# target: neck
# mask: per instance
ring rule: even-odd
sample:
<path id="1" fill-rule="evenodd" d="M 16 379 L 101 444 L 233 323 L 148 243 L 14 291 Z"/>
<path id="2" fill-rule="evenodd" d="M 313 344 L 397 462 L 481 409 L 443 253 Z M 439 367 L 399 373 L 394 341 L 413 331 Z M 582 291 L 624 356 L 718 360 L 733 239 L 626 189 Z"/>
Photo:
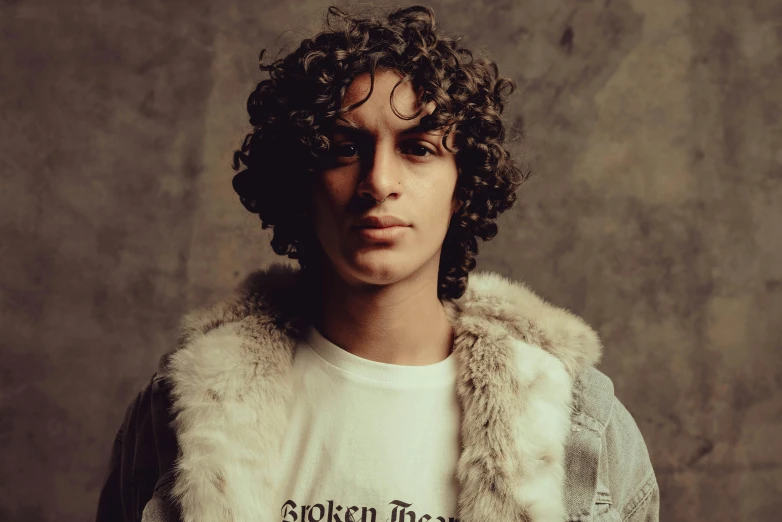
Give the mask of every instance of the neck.
<path id="1" fill-rule="evenodd" d="M 366 359 L 384 363 L 414 366 L 434 364 L 448 358 L 453 344 L 453 330 L 442 304 L 437 295 L 437 271 L 423 270 L 395 283 L 386 285 L 350 284 L 331 270 L 324 270 L 318 286 L 320 291 L 313 324 L 325 338 L 346 351 Z"/>

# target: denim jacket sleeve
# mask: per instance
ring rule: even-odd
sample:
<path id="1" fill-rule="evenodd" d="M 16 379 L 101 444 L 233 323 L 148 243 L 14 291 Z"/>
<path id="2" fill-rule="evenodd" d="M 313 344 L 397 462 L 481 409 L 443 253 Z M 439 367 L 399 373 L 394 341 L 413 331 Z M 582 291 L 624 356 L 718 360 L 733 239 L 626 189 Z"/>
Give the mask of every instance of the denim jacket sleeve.
<path id="1" fill-rule="evenodd" d="M 589 368 L 580 375 L 574 384 L 574 411 L 572 421 L 572 431 L 566 446 L 566 480 L 565 497 L 570 522 L 659 522 L 659 490 L 645 442 L 634 419 L 621 402 L 614 395 L 614 387 L 610 379 L 595 368 Z"/>
<path id="2" fill-rule="evenodd" d="M 176 454 L 176 444 L 173 432 L 168 428 L 169 414 L 165 380 L 156 373 L 150 381 L 138 394 L 127 408 L 123 422 L 117 432 L 112 448 L 103 484 L 99 496 L 95 522 L 137 522 L 141 520 L 144 509 L 159 485 L 159 480 L 173 465 L 173 459 Z"/>
<path id="3" fill-rule="evenodd" d="M 635 421 L 623 404 L 614 396 L 611 417 L 605 432 L 605 447 L 608 479 L 614 503 L 618 506 L 622 522 L 659 522 L 659 490 L 646 445 Z"/>

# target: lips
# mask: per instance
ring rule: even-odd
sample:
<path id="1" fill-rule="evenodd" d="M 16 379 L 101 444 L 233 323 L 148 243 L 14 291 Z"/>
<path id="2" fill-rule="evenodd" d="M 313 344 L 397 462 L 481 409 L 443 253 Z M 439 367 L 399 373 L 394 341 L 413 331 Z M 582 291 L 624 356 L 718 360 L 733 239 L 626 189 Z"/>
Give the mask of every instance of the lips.
<path id="1" fill-rule="evenodd" d="M 362 240 L 374 243 L 393 243 L 402 238 L 410 226 L 407 222 L 395 216 L 386 215 L 384 216 L 366 216 L 358 220 L 353 228 Z"/>
<path id="2" fill-rule="evenodd" d="M 358 227 L 354 228 L 355 233 L 364 241 L 367 241 L 373 243 L 393 243 L 402 238 L 410 226 L 405 226 L 393 225 L 395 226 L 381 227 Z"/>
<path id="3" fill-rule="evenodd" d="M 410 225 L 403 220 L 395 216 L 385 215 L 387 216 L 367 216 L 360 219 L 356 222 L 355 228 L 380 228 L 378 229 L 400 226 L 406 227 Z"/>

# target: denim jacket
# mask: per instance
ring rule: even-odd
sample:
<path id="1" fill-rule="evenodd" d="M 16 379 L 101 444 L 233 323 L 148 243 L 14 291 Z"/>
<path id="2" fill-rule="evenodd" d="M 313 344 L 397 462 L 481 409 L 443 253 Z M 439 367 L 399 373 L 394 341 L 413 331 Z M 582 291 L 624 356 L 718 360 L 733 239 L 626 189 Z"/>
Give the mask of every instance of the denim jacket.
<path id="1" fill-rule="evenodd" d="M 466 293 L 459 300 L 442 301 L 454 329 L 454 353 L 460 365 L 456 388 L 463 418 L 460 427 L 462 448 L 456 472 L 459 491 L 458 522 L 659 521 L 659 491 L 647 449 L 634 419 L 614 394 L 612 381 L 594 367 L 603 350 L 597 334 L 580 317 L 544 301 L 521 283 L 514 282 L 491 272 L 471 274 Z M 210 307 L 194 310 L 183 317 L 178 347 L 163 356 L 157 372 L 129 406 L 113 446 L 106 478 L 98 502 L 96 522 L 261 522 L 269 520 L 275 482 L 274 464 L 285 429 L 286 407 L 293 391 L 287 378 L 295 347 L 308 327 L 307 290 L 298 271 L 282 264 L 251 273 L 229 298 Z M 487 425 L 496 430 L 487 436 Z"/>

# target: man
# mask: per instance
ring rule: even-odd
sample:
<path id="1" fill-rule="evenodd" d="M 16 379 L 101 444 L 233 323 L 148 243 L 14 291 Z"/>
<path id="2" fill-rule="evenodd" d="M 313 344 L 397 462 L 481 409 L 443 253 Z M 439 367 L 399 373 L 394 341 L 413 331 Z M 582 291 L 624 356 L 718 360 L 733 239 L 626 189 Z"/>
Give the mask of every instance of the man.
<path id="1" fill-rule="evenodd" d="M 249 275 L 230 300 L 185 315 L 179 347 L 162 358 L 158 372 L 130 406 L 115 443 L 109 472 L 99 502 L 97 521 L 325 521 L 451 522 L 603 520 L 657 521 L 659 492 L 646 447 L 633 419 L 614 396 L 611 381 L 593 367 L 602 351 L 597 334 L 581 319 L 542 300 L 524 286 L 491 273 L 473 273 L 478 240 L 495 236 L 497 215 L 511 206 L 522 178 L 503 147 L 504 131 L 499 115 L 513 82 L 498 76 L 494 62 L 476 58 L 436 31 L 431 8 L 411 7 L 392 12 L 385 20 L 354 18 L 335 7 L 329 10 L 329 28 L 283 59 L 260 67 L 271 74 L 251 95 L 247 107 L 254 129 L 235 156 L 234 186 L 244 205 L 274 231 L 274 250 L 299 261 L 299 269 L 278 265 Z"/>

